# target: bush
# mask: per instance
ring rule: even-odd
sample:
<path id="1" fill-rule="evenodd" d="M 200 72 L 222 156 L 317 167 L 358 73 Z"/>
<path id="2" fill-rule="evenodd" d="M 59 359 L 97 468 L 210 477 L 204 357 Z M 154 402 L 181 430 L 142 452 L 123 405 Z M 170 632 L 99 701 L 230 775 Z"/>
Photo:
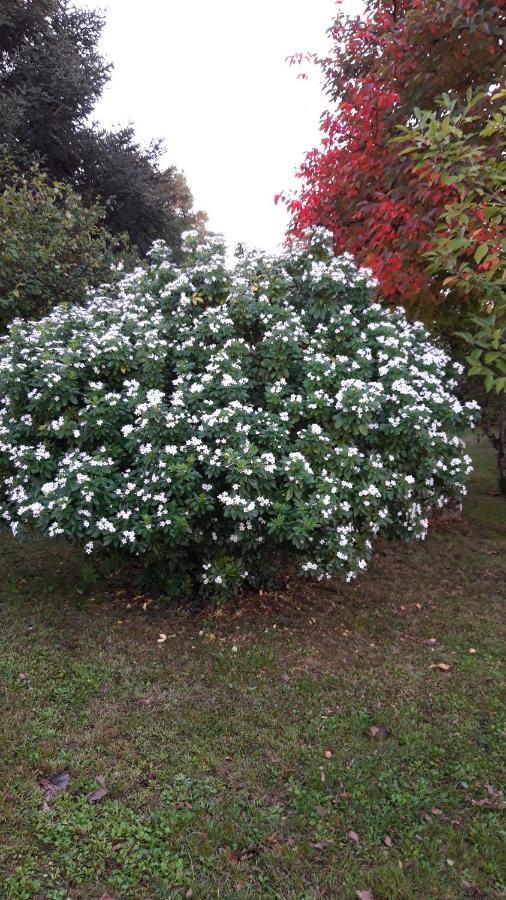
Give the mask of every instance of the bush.
<path id="1" fill-rule="evenodd" d="M 0 459 L 4 498 L 0 514 L 14 532 L 33 525 L 52 536 L 61 534 L 84 544 L 88 553 L 103 548 L 143 557 L 164 588 L 171 582 L 216 598 L 259 578 L 286 556 L 295 556 L 305 574 L 322 578 L 342 571 L 348 580 L 367 567 L 374 537 L 424 538 L 429 508 L 463 496 L 465 476 L 470 470 L 461 435 L 469 425 L 471 410 L 456 399 L 448 358 L 430 343 L 424 327 L 370 301 L 367 274 L 357 272 L 347 259 L 324 261 L 319 232 L 309 255 L 297 247 L 280 259 L 246 253 L 230 269 L 215 238 L 202 245 L 194 232 L 186 237 L 186 265 L 175 269 L 163 244 L 153 247 L 148 271 L 138 270 L 124 278 L 111 297 L 98 290 L 85 307 L 57 308 L 40 323 L 15 324 L 0 344 Z"/>
<path id="2" fill-rule="evenodd" d="M 17 316 L 28 317 L 42 317 L 56 304 L 61 302 L 78 303 L 83 300 L 87 289 L 111 278 L 111 265 L 119 260 L 118 253 L 126 250 L 125 242 L 111 236 L 104 226 L 105 209 L 96 205 L 86 207 L 78 194 L 68 185 L 50 181 L 47 176 L 35 168 L 28 176 L 22 176 L 4 163 L 0 174 L 3 186 L 0 190 L 0 331 L 4 331 L 8 322 Z"/>

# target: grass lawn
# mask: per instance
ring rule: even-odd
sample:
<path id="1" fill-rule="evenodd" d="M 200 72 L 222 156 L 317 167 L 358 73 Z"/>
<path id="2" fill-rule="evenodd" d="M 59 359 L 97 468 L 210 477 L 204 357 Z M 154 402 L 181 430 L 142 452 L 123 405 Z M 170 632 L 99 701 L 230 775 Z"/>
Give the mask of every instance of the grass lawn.
<path id="1" fill-rule="evenodd" d="M 130 594 L 121 581 L 94 584 L 83 577 L 83 556 L 63 543 L 34 539 L 24 545 L 2 538 L 0 673 L 2 689 L 0 898 L 115 898 L 281 898 L 351 898 L 368 891 L 375 900 L 504 897 L 506 878 L 503 776 L 506 751 L 504 605 L 506 594 L 506 501 L 490 493 L 494 490 L 494 454 L 484 445 L 473 448 L 477 468 L 463 522 L 440 522 L 424 544 L 381 546 L 370 571 L 352 586 L 316 587 L 292 577 L 282 592 L 248 596 L 222 609 L 194 610 L 172 607 Z M 69 786 L 44 804 L 44 780 L 65 772 L 70 776 Z"/>

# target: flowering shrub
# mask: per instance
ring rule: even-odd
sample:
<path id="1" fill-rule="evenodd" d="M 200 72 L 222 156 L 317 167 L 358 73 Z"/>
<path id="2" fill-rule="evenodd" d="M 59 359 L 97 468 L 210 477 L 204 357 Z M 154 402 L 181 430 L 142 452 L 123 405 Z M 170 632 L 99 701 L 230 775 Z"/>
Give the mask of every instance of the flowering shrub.
<path id="1" fill-rule="evenodd" d="M 62 534 L 84 544 L 88 553 L 107 547 L 144 557 L 164 584 L 170 578 L 214 597 L 255 579 L 284 554 L 295 555 L 304 574 L 323 578 L 342 571 L 348 580 L 367 567 L 374 537 L 424 538 L 428 508 L 462 496 L 469 465 L 461 437 L 472 413 L 457 400 L 449 359 L 431 344 L 422 325 L 408 323 L 402 310 L 393 312 L 370 300 L 367 274 L 356 270 L 348 258 L 326 261 L 321 230 L 314 235 L 311 253 L 296 247 L 280 258 L 246 252 L 230 267 L 216 238 L 202 244 L 194 231 L 186 236 L 186 264 L 176 269 L 162 243 L 152 247 L 149 270 L 137 270 L 108 292 L 97 291 L 83 307 L 56 308 L 42 322 L 15 322 L 0 343 L 0 516 L 13 532 L 34 525 L 51 536 Z"/>

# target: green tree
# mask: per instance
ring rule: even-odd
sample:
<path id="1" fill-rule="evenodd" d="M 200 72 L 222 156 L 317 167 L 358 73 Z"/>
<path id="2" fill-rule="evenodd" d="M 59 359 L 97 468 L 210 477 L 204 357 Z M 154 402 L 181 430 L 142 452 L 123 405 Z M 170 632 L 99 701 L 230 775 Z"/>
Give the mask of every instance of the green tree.
<path id="1" fill-rule="evenodd" d="M 125 242 L 110 234 L 104 226 L 105 210 L 97 205 L 87 206 L 69 184 L 51 181 L 45 173 L 35 169 L 27 175 L 17 175 L 10 169 L 10 177 L 0 193 L 0 331 L 4 331 L 7 325 L 14 317 L 39 318 L 58 302 L 81 303 L 85 297 L 87 288 L 115 278 L 114 265 L 121 270 L 123 262 L 122 253 L 130 263 L 134 257 Z"/>
<path id="2" fill-rule="evenodd" d="M 472 348 L 468 357 L 469 375 L 482 379 L 486 390 L 502 395 L 497 421 L 490 424 L 485 416 L 485 428 L 498 453 L 499 478 L 502 491 L 506 492 L 506 325 L 506 91 L 499 91 L 483 105 L 484 94 L 469 90 L 464 104 L 446 94 L 437 100 L 438 110 L 415 110 L 415 122 L 408 127 L 401 127 L 401 135 L 398 139 L 416 163 L 415 171 L 431 192 L 440 188 L 448 192 L 448 199 L 436 224 L 429 247 L 424 254 L 429 274 L 441 277 L 448 298 L 459 302 L 459 333 Z M 489 103 L 492 109 L 485 113 Z"/>
<path id="3" fill-rule="evenodd" d="M 106 224 L 115 234 L 126 232 L 144 253 L 155 238 L 164 238 L 176 252 L 186 223 L 164 192 L 164 176 L 158 167 L 162 147 L 158 141 L 143 149 L 137 142 L 132 127 L 125 127 L 113 132 L 102 130 L 90 123 L 90 116 L 110 75 L 110 69 L 98 51 L 98 42 L 105 21 L 100 13 L 71 5 L 65 0 L 2 0 L 0 8 L 0 156 L 12 158 L 26 171 L 37 161 L 56 181 L 69 181 L 88 203 L 99 202 L 106 204 Z"/>

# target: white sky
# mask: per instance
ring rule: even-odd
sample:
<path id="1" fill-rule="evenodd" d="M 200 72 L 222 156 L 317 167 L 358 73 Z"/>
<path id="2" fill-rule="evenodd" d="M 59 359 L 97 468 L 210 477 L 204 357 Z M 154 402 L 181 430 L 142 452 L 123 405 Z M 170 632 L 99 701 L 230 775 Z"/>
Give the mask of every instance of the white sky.
<path id="1" fill-rule="evenodd" d="M 274 194 L 295 184 L 294 173 L 305 152 L 318 143 L 318 121 L 325 102 L 316 70 L 308 82 L 297 77 L 300 70 L 287 64 L 286 57 L 296 51 L 324 51 L 327 46 L 326 31 L 335 15 L 335 0 L 255 0 L 254 4 L 238 0 L 80 0 L 79 4 L 105 11 L 107 18 L 101 49 L 115 70 L 96 111 L 96 118 L 107 127 L 132 122 L 142 143 L 159 136 L 164 139 L 167 151 L 165 161 L 184 170 L 198 207 L 207 210 L 210 228 L 224 233 L 230 245 L 240 240 L 273 251 L 283 239 L 288 217 L 282 205 L 274 206 Z M 357 12 L 360 0 L 346 0 L 345 9 Z"/>

